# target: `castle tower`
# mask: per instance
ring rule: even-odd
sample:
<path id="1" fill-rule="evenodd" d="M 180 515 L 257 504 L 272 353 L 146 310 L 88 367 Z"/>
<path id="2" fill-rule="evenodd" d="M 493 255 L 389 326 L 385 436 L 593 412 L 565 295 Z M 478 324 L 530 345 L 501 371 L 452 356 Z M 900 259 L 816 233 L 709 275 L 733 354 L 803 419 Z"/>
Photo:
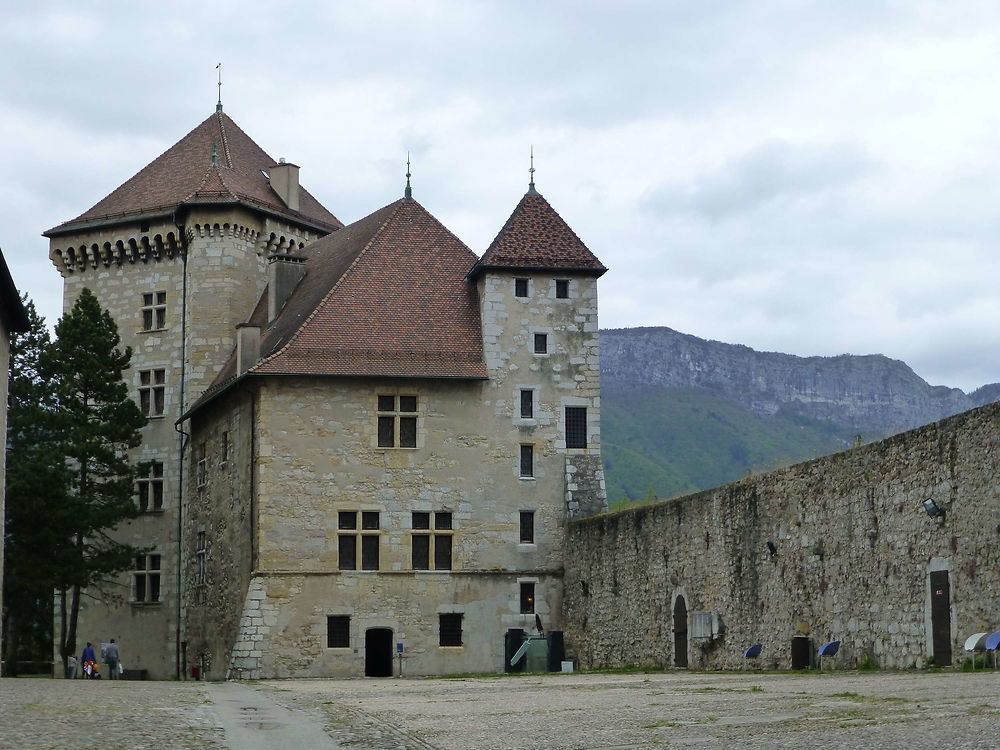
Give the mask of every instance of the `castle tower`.
<path id="1" fill-rule="evenodd" d="M 139 407 L 150 417 L 134 460 L 153 462 L 151 472 L 138 480 L 137 501 L 144 514 L 117 529 L 122 540 L 152 550 L 135 561 L 135 570 L 89 592 L 81 609 L 77 641 L 100 643 L 114 637 L 122 646 L 124 663 L 159 679 L 179 673 L 184 656 L 181 608 L 176 586 L 179 579 L 179 536 L 183 433 L 176 431 L 174 421 L 209 385 L 236 346 L 234 323 L 248 318 L 266 284 L 269 257 L 293 254 L 308 243 L 343 226 L 298 183 L 298 166 L 271 158 L 218 105 L 217 111 L 156 159 L 83 214 L 44 233 L 50 240 L 50 257 L 64 279 L 63 310 L 70 310 L 82 288 L 89 287 L 117 322 L 124 344 L 133 348 L 132 368 L 126 374 Z"/>
<path id="2" fill-rule="evenodd" d="M 564 520 L 600 512 L 607 504 L 600 450 L 600 400 L 597 279 L 607 270 L 530 182 L 527 192 L 469 276 L 478 286 L 485 352 L 498 422 L 508 425 L 509 440 L 517 445 L 520 479 L 542 498 L 560 492 L 565 496 Z"/>

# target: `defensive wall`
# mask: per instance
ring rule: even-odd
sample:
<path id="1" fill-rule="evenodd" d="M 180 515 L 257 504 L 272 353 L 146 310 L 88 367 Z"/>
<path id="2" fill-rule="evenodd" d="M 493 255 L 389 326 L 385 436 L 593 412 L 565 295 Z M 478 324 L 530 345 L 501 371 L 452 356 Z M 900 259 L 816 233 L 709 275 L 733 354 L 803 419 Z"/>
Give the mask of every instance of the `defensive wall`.
<path id="1" fill-rule="evenodd" d="M 808 643 L 811 663 L 815 664 L 817 647 L 832 639 L 843 643 L 832 665 L 846 668 L 867 663 L 887 667 L 924 666 L 928 661 L 960 663 L 964 639 L 975 632 L 1000 630 L 1000 404 L 992 404 L 878 442 L 685 497 L 572 522 L 568 528 L 564 599 L 567 648 L 585 668 L 684 664 L 704 669 L 740 667 L 746 647 L 762 644 L 758 667 L 780 669 L 792 667 L 792 650 Z M 922 505 L 929 497 L 943 513 L 932 517 Z"/>

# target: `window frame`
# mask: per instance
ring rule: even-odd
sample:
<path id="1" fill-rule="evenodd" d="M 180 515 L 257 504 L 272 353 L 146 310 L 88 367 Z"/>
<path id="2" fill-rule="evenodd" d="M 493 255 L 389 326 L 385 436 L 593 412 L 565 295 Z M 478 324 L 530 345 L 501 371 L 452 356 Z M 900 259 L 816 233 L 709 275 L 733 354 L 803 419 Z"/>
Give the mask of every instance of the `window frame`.
<path id="1" fill-rule="evenodd" d="M 519 447 L 519 478 L 524 479 L 535 479 L 534 445 L 529 443 L 522 443 Z"/>
<path id="2" fill-rule="evenodd" d="M 529 388 L 520 388 L 519 393 L 520 400 L 519 407 L 519 418 L 523 420 L 535 420 L 535 389 Z"/>
<path id="3" fill-rule="evenodd" d="M 137 474 L 136 482 L 137 494 L 137 503 L 140 513 L 161 513 L 164 509 L 164 462 L 156 460 L 152 460 L 148 462 L 148 468 L 145 474 Z"/>
<path id="4" fill-rule="evenodd" d="M 351 649 L 350 641 L 351 615 L 333 614 L 327 614 L 327 643 L 326 647 L 329 649 Z"/>
<path id="5" fill-rule="evenodd" d="M 417 394 L 407 393 L 396 394 L 378 393 L 376 397 L 376 447 L 380 449 L 416 449 L 418 445 L 419 417 L 419 398 Z M 386 399 L 392 399 L 392 409 L 386 408 Z"/>
<path id="6" fill-rule="evenodd" d="M 564 429 L 565 445 L 567 450 L 586 450 L 589 445 L 589 432 L 588 425 L 589 415 L 587 406 L 566 405 L 564 409 Z"/>
<path id="7" fill-rule="evenodd" d="M 156 551 L 135 555 L 132 576 L 131 603 L 141 605 L 162 604 L 162 554 Z"/>
<path id="8" fill-rule="evenodd" d="M 342 571 L 377 571 L 381 569 L 381 521 L 382 511 L 354 510 L 337 510 L 338 530 L 338 569 Z"/>
<path id="9" fill-rule="evenodd" d="M 514 277 L 514 297 L 520 299 L 526 299 L 530 297 L 530 279 L 526 277 Z"/>
<path id="10" fill-rule="evenodd" d="M 430 571 L 450 571 L 454 569 L 453 545 L 454 529 L 454 514 L 450 511 L 412 511 L 411 516 L 411 568 L 415 571 L 423 572 Z"/>
<path id="11" fill-rule="evenodd" d="M 549 354 L 549 333 L 542 331 L 535 331 L 533 334 L 533 349 L 532 353 L 537 356 L 545 356 Z"/>
<path id="12" fill-rule="evenodd" d="M 464 647 L 464 630 L 463 625 L 464 613 L 451 612 L 449 613 L 439 613 L 439 647 L 448 648 L 457 648 Z"/>
<path id="13" fill-rule="evenodd" d="M 164 289 L 155 291 L 142 293 L 141 320 L 141 332 L 151 332 L 166 330 L 167 293 Z"/>
<path id="14" fill-rule="evenodd" d="M 519 591 L 520 597 L 519 608 L 520 614 L 535 614 L 537 610 L 536 604 L 537 600 L 535 582 L 525 581 L 519 582 Z"/>
<path id="15" fill-rule="evenodd" d="M 569 279 L 555 279 L 554 297 L 557 299 L 569 299 L 569 286 L 570 282 Z"/>
<path id="16" fill-rule="evenodd" d="M 519 513 L 519 544 L 531 545 L 535 544 L 535 510 L 521 510 Z"/>
<path id="17" fill-rule="evenodd" d="M 139 381 L 138 390 L 140 411 L 149 419 L 165 417 L 165 387 L 166 383 L 165 368 L 152 368 L 138 371 Z"/>

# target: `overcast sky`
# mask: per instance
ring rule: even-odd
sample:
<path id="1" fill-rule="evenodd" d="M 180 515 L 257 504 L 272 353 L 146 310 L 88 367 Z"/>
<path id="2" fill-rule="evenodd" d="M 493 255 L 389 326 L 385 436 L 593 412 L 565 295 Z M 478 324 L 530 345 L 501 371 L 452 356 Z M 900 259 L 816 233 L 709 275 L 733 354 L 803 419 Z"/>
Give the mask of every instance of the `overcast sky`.
<path id="1" fill-rule="evenodd" d="M 0 244 L 18 287 L 30 295 L 51 324 L 61 313 L 61 279 L 50 263 L 43 231 L 82 213 L 213 113 L 217 95 L 216 64 L 222 61 L 224 110 L 270 154 L 301 165 L 301 182 L 343 222 L 353 222 L 402 195 L 407 150 L 412 153 L 414 197 L 478 253 L 483 253 L 527 187 L 529 146 L 534 144 L 537 187 L 610 270 L 600 281 L 603 328 L 663 325 L 702 337 L 800 355 L 881 354 L 904 360 L 929 382 L 966 389 L 1000 380 L 1000 7 L 995 1 L 725 2 L 690 0 L 535 2 L 416 1 L 58 2 L 39 0 L 0 8 Z"/>

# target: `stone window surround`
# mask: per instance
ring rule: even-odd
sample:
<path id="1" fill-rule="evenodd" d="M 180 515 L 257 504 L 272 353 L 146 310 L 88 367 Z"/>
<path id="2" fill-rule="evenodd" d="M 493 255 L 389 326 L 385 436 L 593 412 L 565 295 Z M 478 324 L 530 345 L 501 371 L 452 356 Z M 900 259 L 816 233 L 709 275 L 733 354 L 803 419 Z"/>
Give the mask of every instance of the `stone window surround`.
<path id="1" fill-rule="evenodd" d="M 351 642 L 352 614 L 336 611 L 326 612 L 327 630 L 327 634 L 326 649 L 351 650 Z M 332 638 L 339 635 L 346 635 L 346 644 L 331 644 Z M 338 632 L 337 626 L 341 627 L 346 626 L 346 633 Z"/>
<path id="2" fill-rule="evenodd" d="M 162 603 L 162 575 L 163 571 L 162 556 L 159 552 L 151 551 L 143 554 L 136 555 L 134 569 L 132 573 L 131 598 L 130 603 L 134 605 L 157 605 Z"/>
<path id="3" fill-rule="evenodd" d="M 537 590 L 538 578 L 519 578 L 517 579 L 518 591 L 518 612 L 521 614 L 534 614 L 538 612 L 537 601 L 538 603 Z"/>
<path id="4" fill-rule="evenodd" d="M 596 411 L 590 399 L 575 397 L 563 397 L 559 417 L 559 428 L 563 437 L 562 446 L 568 455 L 585 455 L 591 452 L 593 448 L 592 443 L 594 424 L 593 420 L 597 418 Z M 586 428 L 585 447 L 579 448 L 567 448 L 566 434 L 566 407 L 578 407 L 586 409 Z"/>
<path id="5" fill-rule="evenodd" d="M 139 407 L 143 414 L 151 419 L 163 418 L 166 412 L 165 405 L 166 368 L 151 368 L 138 371 L 138 381 Z"/>
<path id="6" fill-rule="evenodd" d="M 147 474 L 137 474 L 136 482 L 137 494 L 137 504 L 141 513 L 158 513 L 164 510 L 163 502 L 165 497 L 164 488 L 164 462 L 159 460 L 149 460 Z"/>
<path id="7" fill-rule="evenodd" d="M 445 510 L 441 511 L 417 510 L 411 512 L 411 566 L 414 571 L 423 573 L 430 572 L 449 572 L 454 570 L 454 512 Z M 427 567 L 417 567 L 415 559 L 415 538 L 420 537 L 427 539 Z M 439 550 L 438 539 L 448 538 L 447 551 L 447 562 L 443 559 L 445 554 L 443 550 Z M 417 516 L 427 514 L 427 525 L 418 524 Z M 444 515 L 448 516 L 446 525 Z M 433 519 L 433 529 L 430 527 Z"/>
<path id="8" fill-rule="evenodd" d="M 539 400 L 539 389 L 537 385 L 525 385 L 519 384 L 515 386 L 514 403 L 514 419 L 515 423 L 529 425 L 534 425 L 538 423 Z M 523 416 L 522 411 L 523 397 L 522 392 L 531 392 L 531 416 Z"/>
<path id="9" fill-rule="evenodd" d="M 423 439 L 421 432 L 421 407 L 424 401 L 419 395 L 407 390 L 380 388 L 375 396 L 376 429 L 374 439 L 374 446 L 376 450 L 414 450 L 422 447 Z M 402 420 L 413 421 L 413 444 L 401 445 L 402 437 Z M 392 446 L 387 443 L 383 434 L 383 426 L 388 426 L 390 418 L 392 422 Z M 413 398 L 413 410 L 403 410 L 403 398 Z M 393 409 L 381 408 L 380 400 L 393 398 Z"/>
<path id="10" fill-rule="evenodd" d="M 527 547 L 534 547 L 536 542 L 535 523 L 536 511 L 533 509 L 523 509 L 519 511 L 519 545 Z"/>
<path id="11" fill-rule="evenodd" d="M 439 620 L 438 626 L 439 644 L 439 648 L 458 649 L 464 648 L 464 631 L 463 626 L 464 614 L 460 612 L 443 612 L 438 614 Z M 457 639 L 457 642 L 451 642 Z"/>
<path id="12" fill-rule="evenodd" d="M 338 547 L 338 569 L 342 572 L 346 571 L 358 573 L 377 573 L 381 568 L 381 537 L 384 532 L 382 528 L 382 509 L 337 509 L 338 525 L 337 539 Z M 350 545 L 344 541 L 348 538 L 353 539 L 353 567 L 342 567 L 343 557 Z M 366 554 L 372 555 L 371 543 L 365 540 L 376 539 L 374 550 L 375 563 L 373 567 L 366 564 Z M 372 526 L 370 522 L 373 514 L 377 519 L 377 526 Z M 353 524 L 345 522 L 349 516 L 353 516 Z M 357 523 L 359 512 L 361 517 L 361 524 Z"/>
<path id="13" fill-rule="evenodd" d="M 166 305 L 167 293 L 164 289 L 143 293 L 141 313 L 142 325 L 140 333 L 147 333 L 161 331 L 166 329 Z"/>
<path id="14" fill-rule="evenodd" d="M 514 285 L 514 289 L 513 294 L 515 299 L 520 300 L 528 300 L 531 298 L 532 290 L 532 281 L 530 277 L 515 277 L 513 281 Z M 519 294 L 519 287 L 523 286 L 525 294 Z"/>
<path id="15" fill-rule="evenodd" d="M 207 533 L 204 525 L 200 525 L 197 530 L 196 555 L 197 564 L 196 573 L 196 586 L 205 586 L 207 582 Z"/>
<path id="16" fill-rule="evenodd" d="M 536 475 L 534 449 L 534 445 L 530 443 L 520 443 L 519 449 L 518 477 L 522 480 L 534 480 Z"/>

